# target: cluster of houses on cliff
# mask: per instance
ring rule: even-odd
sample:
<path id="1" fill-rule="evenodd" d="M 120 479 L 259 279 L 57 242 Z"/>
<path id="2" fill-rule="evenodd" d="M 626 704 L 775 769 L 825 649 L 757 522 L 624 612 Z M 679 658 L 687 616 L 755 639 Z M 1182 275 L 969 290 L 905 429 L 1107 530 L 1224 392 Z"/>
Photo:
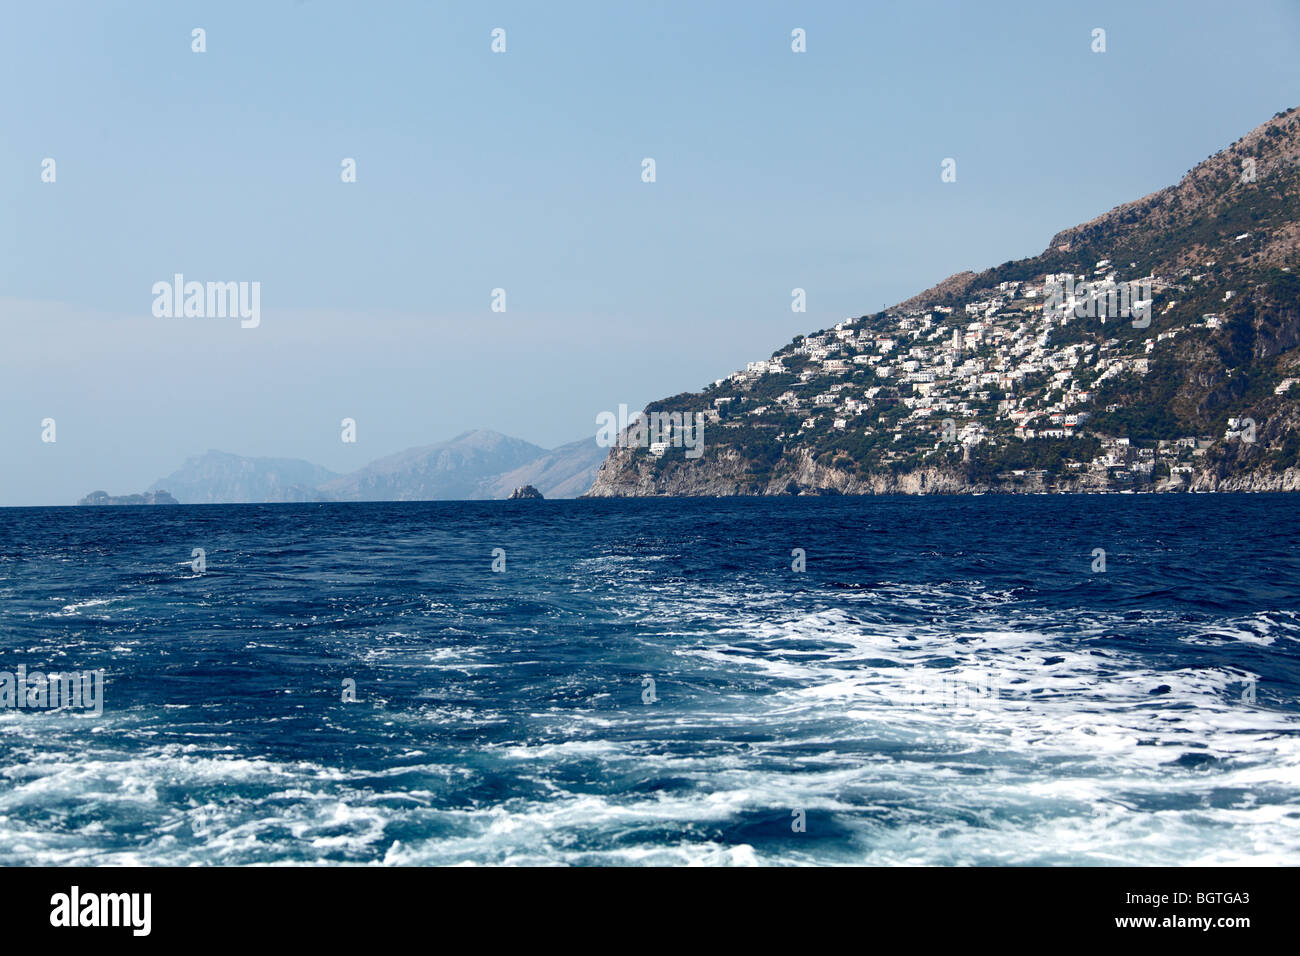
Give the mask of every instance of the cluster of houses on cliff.
<path id="1" fill-rule="evenodd" d="M 1178 325 L 1151 328 L 1151 314 L 1166 314 L 1176 306 L 1179 290 L 1203 281 L 1206 275 L 1188 273 L 1173 279 L 1152 275 L 1122 281 L 1114 264 L 1103 258 L 1090 275 L 1048 274 L 1033 282 L 1007 281 L 963 305 L 887 312 L 885 322 L 849 319 L 822 333 L 796 339 L 792 345 L 715 383 L 726 394 L 716 397 L 707 417 L 728 427 L 789 421 L 794 412 L 800 434 L 826 429 L 882 434 L 898 449 L 883 454 L 900 458 L 919 450 L 941 452 L 946 441 L 969 448 L 986 442 L 1060 440 L 1087 434 L 1100 440 L 1100 450 L 1089 457 L 1066 458 L 1069 470 L 1103 471 L 1120 482 L 1157 470 L 1173 478 L 1193 472 L 1193 461 L 1213 443 L 1213 436 L 1185 436 L 1137 449 L 1125 438 L 1093 433 L 1088 428 L 1100 389 L 1113 377 L 1149 375 L 1156 349 L 1193 329 L 1217 329 L 1223 317 L 1211 313 Z M 759 387 L 773 375 L 797 376 L 774 396 Z M 1090 335 L 1079 335 L 1072 323 L 1091 323 Z M 1121 323 L 1150 332 L 1120 335 Z"/>

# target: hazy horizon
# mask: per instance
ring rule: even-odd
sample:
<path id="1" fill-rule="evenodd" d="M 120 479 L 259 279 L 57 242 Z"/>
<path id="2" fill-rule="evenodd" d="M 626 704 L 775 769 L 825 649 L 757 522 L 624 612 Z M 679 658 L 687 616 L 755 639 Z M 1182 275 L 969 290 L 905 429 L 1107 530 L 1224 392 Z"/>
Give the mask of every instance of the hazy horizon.
<path id="1" fill-rule="evenodd" d="M 1007 14 L 936 2 L 878 11 L 849 4 L 758 4 L 740 18 L 723 5 L 607 9 L 593 2 L 546 10 L 512 2 L 481 10 L 406 5 L 354 13 L 313 4 L 203 8 L 138 3 L 122 10 L 55 4 L 16 8 L 0 41 L 0 70 L 18 95 L 6 101 L 0 167 L 12 228 L 0 235 L 5 268 L 0 286 L 0 438 L 7 453 L 0 475 L 0 505 L 67 504 L 95 489 L 134 494 L 211 448 L 251 457 L 300 458 L 344 474 L 384 456 L 483 427 L 551 449 L 594 432 L 597 413 L 699 388 L 805 333 L 903 300 L 954 273 L 1040 253 L 1054 233 L 1163 187 L 1300 97 L 1296 6 L 1272 1 L 1240 13 L 1208 3 L 1091 4 L 1086 11 L 1046 10 L 1026 2 Z M 178 274 L 197 282 L 260 282 L 260 320 L 155 317 L 153 286 Z M 357 420 L 357 443 L 339 441 L 341 419 Z M 940 163 L 956 158 L 958 182 L 940 183 Z M 807 313 L 790 311 L 794 287 L 807 290 Z M 1106 53 L 1090 51 L 1091 30 L 1106 29 Z M 791 52 L 792 29 L 806 30 L 807 52 Z M 57 442 L 41 442 L 43 419 L 57 421 Z M 492 312 L 493 289 L 506 289 L 507 311 Z M 491 51 L 493 29 L 506 30 L 506 52 Z M 655 182 L 642 182 L 643 158 L 656 160 Z M 343 160 L 356 160 L 356 182 L 342 182 Z M 204 29 L 205 52 L 192 51 L 192 29 Z M 41 181 L 45 159 L 56 160 L 56 181 Z"/>

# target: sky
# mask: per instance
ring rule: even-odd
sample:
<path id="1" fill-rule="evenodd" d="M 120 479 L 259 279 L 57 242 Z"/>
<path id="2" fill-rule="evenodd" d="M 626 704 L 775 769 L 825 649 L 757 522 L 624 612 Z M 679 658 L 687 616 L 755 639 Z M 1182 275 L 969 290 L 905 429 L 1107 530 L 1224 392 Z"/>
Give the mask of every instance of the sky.
<path id="1" fill-rule="evenodd" d="M 29 2 L 0 3 L 0 505 L 71 504 L 92 489 L 136 493 L 205 450 L 306 459 L 342 473 L 399 450 L 487 427 L 549 447 L 594 435 L 596 414 L 699 388 L 805 334 L 901 301 L 951 274 L 1041 253 L 1055 232 L 1177 181 L 1189 168 L 1300 99 L 1300 0 L 1221 2 L 668 2 Z M 260 324 L 246 329 L 237 317 L 156 317 L 154 285 L 181 273 L 188 282 L 260 282 Z M 341 419 L 355 419 L 357 442 L 341 441 Z M 805 289 L 807 312 L 792 312 L 792 289 Z M 940 180 L 946 158 L 956 160 L 956 182 Z M 792 51 L 793 30 L 804 30 L 806 52 Z M 1105 29 L 1105 53 L 1093 52 L 1095 28 Z M 494 290 L 505 289 L 505 312 L 492 310 Z M 493 30 L 504 30 L 505 52 L 493 52 Z M 344 182 L 344 159 L 355 160 L 355 182 Z"/>

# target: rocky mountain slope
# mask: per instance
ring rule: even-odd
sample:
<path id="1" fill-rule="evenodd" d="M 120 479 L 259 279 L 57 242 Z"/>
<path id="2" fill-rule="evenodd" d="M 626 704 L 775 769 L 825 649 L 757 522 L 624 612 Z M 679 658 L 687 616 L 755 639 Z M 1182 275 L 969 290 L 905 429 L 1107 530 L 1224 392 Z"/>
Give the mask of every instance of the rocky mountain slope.
<path id="1" fill-rule="evenodd" d="M 600 468 L 591 496 L 1275 489 L 1300 489 L 1300 113 L 1293 109 L 1282 112 L 1191 170 L 1179 183 L 1056 234 L 1042 254 L 979 272 L 960 273 L 891 309 L 806 335 L 701 390 L 650 404 L 647 414 L 680 417 L 651 435 L 625 431 Z M 691 455 L 681 426 L 697 420 L 704 425 L 703 454 Z"/>
<path id="2" fill-rule="evenodd" d="M 591 437 L 567 444 L 545 453 L 527 464 L 493 478 L 480 486 L 484 497 L 493 498 L 508 497 L 513 489 L 524 486 L 533 486 L 546 498 L 573 498 L 581 496 L 592 486 L 597 471 L 604 460 L 606 451 Z"/>
<path id="3" fill-rule="evenodd" d="M 401 500 L 469 499 L 487 497 L 482 488 L 483 484 L 536 460 L 546 454 L 546 450 L 525 441 L 486 430 L 464 432 L 449 441 L 410 449 L 377 460 L 357 471 L 321 485 L 319 490 L 334 500 L 359 500 L 376 501 Z"/>

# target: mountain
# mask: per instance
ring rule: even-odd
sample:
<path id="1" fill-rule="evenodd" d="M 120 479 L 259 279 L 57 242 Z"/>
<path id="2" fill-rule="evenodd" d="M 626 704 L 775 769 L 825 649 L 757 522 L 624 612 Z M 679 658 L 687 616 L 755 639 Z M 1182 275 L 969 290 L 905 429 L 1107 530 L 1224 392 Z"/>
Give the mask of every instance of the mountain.
<path id="1" fill-rule="evenodd" d="M 90 493 L 79 501 L 77 505 L 86 506 L 115 506 L 138 505 L 175 505 L 180 503 L 166 491 L 149 492 L 142 494 L 133 494 L 121 496 L 109 496 L 106 491 L 99 490 Z"/>
<path id="2" fill-rule="evenodd" d="M 182 504 L 264 502 L 294 502 L 328 500 L 315 490 L 318 485 L 336 477 L 336 473 L 308 462 L 296 459 L 251 458 L 218 451 L 208 451 L 205 455 L 189 458 L 180 469 L 150 486 L 150 491 L 169 490 Z"/>
<path id="3" fill-rule="evenodd" d="M 983 271 L 959 273 L 897 306 L 806 335 L 697 392 L 673 396 L 646 406 L 654 421 L 621 430 L 590 491 L 591 496 L 1176 490 L 1300 490 L 1300 116 L 1295 108 L 1282 112 L 1191 170 L 1178 183 L 1056 234 L 1042 254 Z"/>
<path id="4" fill-rule="evenodd" d="M 487 430 L 467 431 L 447 442 L 413 448 L 378 460 L 344 476 L 298 459 L 250 458 L 218 451 L 191 458 L 179 470 L 151 485 L 150 492 L 173 489 L 181 503 L 322 502 L 327 501 L 505 499 L 517 488 L 532 484 L 548 498 L 573 498 L 588 490 L 605 453 L 591 437 L 549 451 L 527 442 Z M 102 503 L 88 500 L 105 493 L 95 492 L 80 503 Z"/>
<path id="5" fill-rule="evenodd" d="M 531 463 L 547 454 L 546 450 L 525 441 L 487 430 L 464 432 L 447 442 L 413 448 L 375 461 L 356 472 L 323 483 L 318 490 L 332 499 L 380 501 L 403 500 L 474 499 L 505 497 L 511 489 L 500 495 L 493 492 L 497 478 Z"/>
<path id="6" fill-rule="evenodd" d="M 513 489 L 525 486 L 534 486 L 546 498 L 574 498 L 582 495 L 591 487 L 597 471 L 605 457 L 606 449 L 599 446 L 594 436 L 558 447 L 519 467 L 489 480 L 483 487 L 486 497 L 497 498 L 509 497 Z"/>

